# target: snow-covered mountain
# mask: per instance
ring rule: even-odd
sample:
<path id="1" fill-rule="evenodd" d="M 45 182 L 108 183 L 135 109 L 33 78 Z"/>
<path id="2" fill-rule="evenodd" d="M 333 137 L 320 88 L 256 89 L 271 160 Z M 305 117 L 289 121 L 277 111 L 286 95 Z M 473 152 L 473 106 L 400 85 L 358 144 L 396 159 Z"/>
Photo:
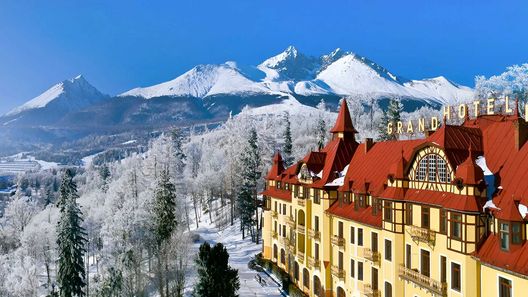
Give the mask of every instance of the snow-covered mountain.
<path id="1" fill-rule="evenodd" d="M 55 110 L 59 110 L 62 112 L 69 112 L 79 110 L 98 103 L 109 98 L 110 97 L 100 92 L 94 87 L 81 75 L 80 75 L 72 79 L 65 80 L 55 85 L 40 95 L 32 99 L 7 113 L 6 116 L 15 116 L 24 112 L 46 108 L 52 108 Z"/>
<path id="2" fill-rule="evenodd" d="M 301 97 L 326 96 L 330 95 L 335 97 L 348 96 L 358 100 L 397 98 L 409 101 L 415 101 L 422 105 L 438 105 L 461 101 L 466 101 L 472 98 L 473 94 L 470 88 L 457 85 L 442 77 L 420 80 L 408 80 L 394 74 L 385 68 L 366 58 L 353 53 L 337 49 L 330 53 L 319 57 L 308 56 L 301 53 L 294 47 L 290 45 L 285 51 L 265 60 L 255 67 L 244 67 L 242 71 L 235 62 L 228 62 L 218 65 L 199 65 L 173 80 L 145 88 L 135 88 L 118 96 L 125 97 L 139 97 L 148 99 L 165 96 L 205 98 L 217 95 L 251 96 L 256 94 L 267 95 L 276 95 Z"/>

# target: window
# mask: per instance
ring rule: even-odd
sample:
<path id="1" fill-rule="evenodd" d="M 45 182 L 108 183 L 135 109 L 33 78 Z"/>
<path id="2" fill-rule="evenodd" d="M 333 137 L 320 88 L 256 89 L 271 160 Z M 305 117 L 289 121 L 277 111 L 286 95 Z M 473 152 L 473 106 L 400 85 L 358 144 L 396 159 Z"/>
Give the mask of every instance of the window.
<path id="1" fill-rule="evenodd" d="M 286 225 L 283 225 L 283 237 L 286 237 Z"/>
<path id="2" fill-rule="evenodd" d="M 350 227 L 350 243 L 353 244 L 355 243 L 355 229 L 352 225 L 352 227 Z"/>
<path id="3" fill-rule="evenodd" d="M 412 215 L 413 217 L 412 208 L 412 204 L 408 203 L 407 202 L 405 206 L 406 214 L 406 223 L 407 225 L 411 225 L 413 224 L 413 220 Z"/>
<path id="4" fill-rule="evenodd" d="M 314 189 L 314 193 L 313 202 L 316 204 L 320 204 L 320 190 Z"/>
<path id="5" fill-rule="evenodd" d="M 384 287 L 385 295 L 383 296 L 388 297 L 392 297 L 392 285 L 390 283 L 386 282 L 385 283 L 385 289 Z"/>
<path id="6" fill-rule="evenodd" d="M 299 197 L 299 186 L 295 185 L 292 185 L 294 192 L 294 197 Z"/>
<path id="7" fill-rule="evenodd" d="M 299 266 L 297 262 L 295 262 L 294 265 L 294 277 L 297 282 L 299 279 Z"/>
<path id="8" fill-rule="evenodd" d="M 499 278 L 499 297 L 511 297 L 512 295 L 512 283 L 510 280 L 500 277 Z"/>
<path id="9" fill-rule="evenodd" d="M 365 196 L 363 195 L 359 195 L 359 207 L 364 208 L 366 206 L 365 203 Z"/>
<path id="10" fill-rule="evenodd" d="M 343 260 L 343 254 L 344 253 L 340 252 L 338 254 L 338 267 L 340 270 L 344 269 Z"/>
<path id="11" fill-rule="evenodd" d="M 390 261 L 392 261 L 392 242 L 390 240 L 386 239 L 385 240 L 385 260 Z"/>
<path id="12" fill-rule="evenodd" d="M 286 204 L 283 204 L 283 215 L 286 215 Z"/>
<path id="13" fill-rule="evenodd" d="M 277 233 L 277 221 L 275 221 L 274 224 L 274 232 Z"/>
<path id="14" fill-rule="evenodd" d="M 293 215 L 292 207 L 290 204 L 289 214 L 290 212 L 290 217 L 294 216 Z"/>
<path id="15" fill-rule="evenodd" d="M 521 244 L 522 242 L 521 224 L 519 223 L 512 223 L 512 243 L 515 244 Z"/>
<path id="16" fill-rule="evenodd" d="M 420 252 L 421 257 L 420 268 L 421 274 L 425 276 L 430 277 L 430 252 L 425 250 L 421 250 L 421 254 Z"/>
<path id="17" fill-rule="evenodd" d="M 278 257 L 278 249 L 276 244 L 274 244 L 273 247 L 273 258 L 276 260 Z"/>
<path id="18" fill-rule="evenodd" d="M 355 276 L 355 263 L 354 259 L 351 259 L 350 265 L 351 277 L 354 278 Z"/>
<path id="19" fill-rule="evenodd" d="M 430 227 L 430 208 L 428 207 L 422 206 L 421 209 L 421 227 L 427 229 L 431 228 Z"/>
<path id="20" fill-rule="evenodd" d="M 446 272 L 447 268 L 447 260 L 445 256 L 441 256 L 440 259 L 441 278 L 441 282 L 445 283 L 446 281 L 447 283 L 447 276 Z"/>
<path id="21" fill-rule="evenodd" d="M 460 292 L 461 290 L 461 269 L 460 265 L 455 263 L 451 263 L 451 287 L 452 289 Z"/>
<path id="22" fill-rule="evenodd" d="M 392 213 L 391 202 L 389 201 L 384 201 L 384 220 L 388 222 L 392 222 Z"/>
<path id="23" fill-rule="evenodd" d="M 451 176 L 447 165 L 446 160 L 439 155 L 435 154 L 428 154 L 419 161 L 418 166 L 416 173 L 416 179 L 420 181 L 438 182 L 447 183 L 451 182 Z"/>
<path id="24" fill-rule="evenodd" d="M 363 230 L 362 228 L 358 228 L 358 236 L 357 240 L 358 242 L 358 246 L 363 246 Z"/>
<path id="25" fill-rule="evenodd" d="M 290 190 L 289 183 L 285 183 L 285 190 L 288 190 L 286 191 Z"/>
<path id="26" fill-rule="evenodd" d="M 281 182 L 279 181 L 277 181 L 276 186 L 277 189 L 281 189 Z"/>
<path id="27" fill-rule="evenodd" d="M 283 225 L 279 224 L 279 236 L 282 236 L 282 226 Z"/>
<path id="28" fill-rule="evenodd" d="M 286 250 L 282 249 L 281 248 L 280 259 L 281 264 L 285 265 L 285 251 Z"/>
<path id="29" fill-rule="evenodd" d="M 451 236 L 456 239 L 460 240 L 462 237 L 462 216 L 459 214 L 451 213 Z"/>
<path id="30" fill-rule="evenodd" d="M 349 204 L 351 203 L 350 194 L 351 193 L 345 192 L 343 194 L 343 201 L 345 204 Z"/>
<path id="31" fill-rule="evenodd" d="M 358 262 L 358 270 L 357 268 L 358 272 L 358 280 L 362 281 L 363 279 L 363 262 Z"/>
<path id="32" fill-rule="evenodd" d="M 277 201 L 275 201 L 274 204 L 274 209 L 277 213 Z"/>
<path id="33" fill-rule="evenodd" d="M 378 234 L 373 232 L 371 234 L 371 250 L 374 252 L 378 252 Z"/>
<path id="34" fill-rule="evenodd" d="M 445 234 L 447 233 L 447 211 L 444 209 L 440 209 L 440 223 L 439 221 L 440 229 L 440 233 Z"/>
<path id="35" fill-rule="evenodd" d="M 411 245 L 407 244 L 406 247 L 406 268 L 411 269 L 413 268 L 411 266 L 412 262 L 412 258 Z"/>
<path id="36" fill-rule="evenodd" d="M 376 291 L 378 290 L 378 270 L 376 268 L 372 267 L 371 270 L 371 281 L 372 289 Z"/>
<path id="37" fill-rule="evenodd" d="M 509 224 L 504 222 L 500 222 L 500 241 L 501 249 L 505 250 L 509 250 L 509 243 L 510 237 L 509 228 Z"/>
<path id="38" fill-rule="evenodd" d="M 319 217 L 317 216 L 315 216 L 314 225 L 314 229 L 315 231 L 319 231 Z"/>
<path id="39" fill-rule="evenodd" d="M 278 211 L 280 215 L 281 213 L 282 215 L 282 204 L 279 203 Z"/>
<path id="40" fill-rule="evenodd" d="M 343 222 L 339 221 L 338 224 L 338 236 L 339 238 L 343 238 Z"/>
<path id="41" fill-rule="evenodd" d="M 315 260 L 319 260 L 319 244 L 317 243 L 315 243 L 314 254 L 314 258 Z"/>
<path id="42" fill-rule="evenodd" d="M 311 287 L 310 286 L 310 281 L 309 272 L 305 267 L 303 270 L 303 286 L 307 288 Z"/>

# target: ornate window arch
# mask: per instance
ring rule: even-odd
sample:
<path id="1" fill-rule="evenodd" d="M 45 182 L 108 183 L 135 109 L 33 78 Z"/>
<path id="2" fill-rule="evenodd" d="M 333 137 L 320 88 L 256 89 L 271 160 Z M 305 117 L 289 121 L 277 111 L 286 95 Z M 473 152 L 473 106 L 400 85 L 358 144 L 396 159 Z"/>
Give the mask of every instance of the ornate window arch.
<path id="1" fill-rule="evenodd" d="M 440 183 L 450 183 L 452 179 L 452 171 L 442 150 L 435 147 L 428 147 L 417 154 L 416 161 L 411 172 L 410 179 L 413 180 L 425 182 Z"/>

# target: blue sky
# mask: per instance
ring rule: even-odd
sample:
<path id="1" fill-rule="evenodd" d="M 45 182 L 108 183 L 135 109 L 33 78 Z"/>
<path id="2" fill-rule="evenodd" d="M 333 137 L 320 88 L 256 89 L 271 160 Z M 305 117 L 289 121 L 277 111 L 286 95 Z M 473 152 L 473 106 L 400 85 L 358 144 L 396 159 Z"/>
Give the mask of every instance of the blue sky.
<path id="1" fill-rule="evenodd" d="M 338 47 L 366 56 L 399 75 L 413 79 L 443 75 L 456 82 L 472 86 L 475 75 L 482 74 L 487 76 L 502 72 L 506 66 L 528 62 L 528 1 L 446 0 L 394 1 L 369 0 L 361 1 L 228 0 L 145 1 L 21 1 L 1 0 L 0 5 L 0 114 L 39 94 L 55 83 L 82 74 L 100 90 L 113 95 L 137 86 L 147 86 L 174 78 L 197 64 L 206 63 L 222 63 L 228 60 L 235 60 L 242 64 L 255 65 L 293 44 L 304 54 L 317 55 L 329 52 Z"/>

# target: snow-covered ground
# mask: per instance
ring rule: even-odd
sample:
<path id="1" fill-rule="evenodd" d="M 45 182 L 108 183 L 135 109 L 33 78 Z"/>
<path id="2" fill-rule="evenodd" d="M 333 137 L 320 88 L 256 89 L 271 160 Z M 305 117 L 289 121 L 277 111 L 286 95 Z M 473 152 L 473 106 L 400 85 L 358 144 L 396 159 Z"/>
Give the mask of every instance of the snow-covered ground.
<path id="1" fill-rule="evenodd" d="M 261 251 L 262 245 L 251 242 L 250 237 L 242 238 L 238 222 L 233 226 L 229 226 L 222 230 L 219 229 L 209 222 L 208 217 L 203 217 L 199 228 L 193 231 L 201 236 L 200 242 L 194 244 L 192 249 L 194 256 L 199 248 L 200 244 L 206 241 L 212 245 L 221 242 L 227 248 L 229 255 L 229 262 L 231 267 L 238 269 L 240 281 L 240 285 L 239 296 L 243 297 L 262 296 L 283 296 L 279 290 L 280 287 L 276 279 L 271 279 L 266 273 L 248 269 L 248 262 L 257 254 Z M 186 296 L 191 296 L 193 286 L 196 280 L 196 269 L 192 268 L 189 277 L 187 281 Z M 263 285 L 259 284 L 256 279 L 257 273 L 264 280 Z M 194 261 L 191 265 L 194 265 Z"/>

